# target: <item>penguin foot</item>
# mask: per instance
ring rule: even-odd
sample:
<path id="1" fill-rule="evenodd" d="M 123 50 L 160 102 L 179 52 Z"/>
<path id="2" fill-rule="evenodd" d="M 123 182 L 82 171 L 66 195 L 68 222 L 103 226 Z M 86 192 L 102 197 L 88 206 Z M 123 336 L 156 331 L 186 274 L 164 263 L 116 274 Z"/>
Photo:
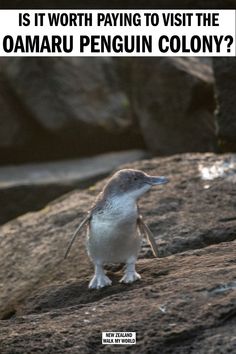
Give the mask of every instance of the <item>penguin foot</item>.
<path id="1" fill-rule="evenodd" d="M 94 276 L 91 280 L 89 284 L 89 289 L 99 289 L 112 284 L 112 281 L 104 274 L 97 274 L 99 275 L 94 275 Z"/>
<path id="2" fill-rule="evenodd" d="M 131 271 L 133 272 L 126 272 L 120 281 L 120 283 L 132 283 L 137 280 L 141 279 L 141 276 L 135 271 Z"/>

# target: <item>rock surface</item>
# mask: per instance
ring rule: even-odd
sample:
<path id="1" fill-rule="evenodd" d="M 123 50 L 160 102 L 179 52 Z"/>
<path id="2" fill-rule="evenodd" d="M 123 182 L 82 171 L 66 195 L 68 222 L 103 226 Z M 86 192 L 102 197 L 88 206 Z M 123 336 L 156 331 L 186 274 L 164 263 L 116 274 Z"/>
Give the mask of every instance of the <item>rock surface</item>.
<path id="1" fill-rule="evenodd" d="M 7 58 L 1 59 L 2 70 L 9 86 L 14 94 L 14 99 L 20 102 L 24 110 L 18 118 L 20 124 L 25 119 L 24 111 L 30 116 L 27 132 L 31 145 L 24 144 L 25 159 L 35 160 L 39 156 L 43 160 L 56 157 L 97 154 L 106 151 L 119 150 L 141 146 L 140 137 L 132 125 L 132 118 L 131 109 L 127 95 L 123 90 L 112 58 L 26 58 Z M 14 141 L 8 149 L 15 148 Z M 32 141 L 33 136 L 37 136 L 36 142 Z M 2 144 L 0 140 L 0 149 Z"/>
<path id="2" fill-rule="evenodd" d="M 160 155 L 165 155 L 186 152 L 196 152 L 215 151 L 216 141 L 214 119 L 213 78 L 211 65 L 210 61 L 204 60 L 197 58 L 157 58 L 137 58 L 133 67 L 133 87 L 132 94 L 134 111 L 138 119 L 145 142 L 150 150 Z"/>
<path id="3" fill-rule="evenodd" d="M 14 145 L 18 147 L 26 143 L 27 139 L 26 135 L 27 135 L 25 130 L 26 126 L 21 119 L 22 112 L 20 108 L 15 100 L 11 91 L 7 85 L 7 81 L 4 77 L 0 70 L 0 104 L 1 108 L 0 123 L 0 143 L 1 149 L 6 149 Z"/>
<path id="4" fill-rule="evenodd" d="M 236 62 L 235 58 L 214 58 L 213 62 L 214 64 L 214 70 L 216 82 L 216 89 L 218 108 L 216 116 L 217 121 L 218 133 L 218 137 L 220 140 L 220 146 L 222 151 L 236 151 L 236 122 L 235 118 L 236 114 L 235 102 L 236 82 Z"/>
<path id="5" fill-rule="evenodd" d="M 213 151 L 216 147 L 216 135 L 214 121 L 214 96 L 211 60 L 195 58 L 29 58 L 0 58 L 1 68 L 0 77 L 0 99 L 4 108 L 1 119 L 0 148 L 0 163 L 36 161 L 91 155 L 111 151 L 142 148 L 146 147 L 159 155 L 193 151 Z M 1 93 L 7 87 L 7 97 Z M 1 77 L 6 83 L 1 87 Z M 9 127 L 13 127 L 9 135 Z"/>
<path id="6" fill-rule="evenodd" d="M 234 353 L 236 345 L 236 261 L 235 257 L 236 235 L 236 216 L 235 212 L 236 180 L 235 155 L 216 156 L 211 154 L 186 154 L 168 158 L 148 160 L 131 164 L 128 166 L 145 170 L 151 174 L 166 175 L 171 180 L 168 185 L 157 187 L 144 196 L 140 202 L 141 213 L 155 235 L 162 258 L 153 259 L 149 249 L 145 243 L 137 267 L 143 279 L 129 286 L 118 284 L 122 274 L 120 266 L 109 266 L 108 271 L 112 273 L 113 286 L 99 291 L 91 291 L 87 289 L 89 279 L 92 274 L 92 267 L 86 255 L 84 245 L 85 229 L 78 238 L 67 260 L 62 262 L 64 251 L 73 231 L 85 214 L 105 181 L 100 182 L 86 191 L 75 191 L 50 204 L 44 209 L 38 212 L 27 214 L 3 226 L 0 230 L 1 245 L 0 254 L 0 311 L 2 320 L 0 322 L 0 352 L 4 354 L 59 353 L 106 353 L 110 352 L 135 353 Z M 101 331 L 137 331 L 137 344 L 133 346 L 105 346 L 101 344 Z"/>
<path id="7" fill-rule="evenodd" d="M 133 150 L 128 151 L 109 153 L 88 158 L 33 164 L 27 164 L 12 166 L 0 167 L 0 225 L 14 218 L 27 212 L 41 209 L 50 201 L 71 190 L 77 188 L 81 189 L 100 179 L 110 173 L 113 169 L 122 164 L 142 159 L 148 156 L 147 152 L 140 150 Z"/>
<path id="8" fill-rule="evenodd" d="M 79 128 L 79 124 L 85 124 L 87 128 L 102 127 L 110 131 L 125 130 L 131 123 L 128 99 L 119 87 L 119 83 L 110 58 L 63 58 L 25 58 L 21 57 L 8 59 L 4 68 L 10 84 L 14 87 L 17 94 L 22 100 L 27 108 L 42 127 L 49 131 L 62 135 L 68 134 L 73 135 L 74 133 L 72 127 Z"/>

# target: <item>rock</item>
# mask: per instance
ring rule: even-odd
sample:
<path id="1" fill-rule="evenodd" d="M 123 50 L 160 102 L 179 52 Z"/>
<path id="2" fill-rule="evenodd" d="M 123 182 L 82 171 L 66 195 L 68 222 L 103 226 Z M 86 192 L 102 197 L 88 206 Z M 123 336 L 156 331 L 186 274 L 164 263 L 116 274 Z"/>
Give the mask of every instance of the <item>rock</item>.
<path id="1" fill-rule="evenodd" d="M 220 141 L 220 146 L 222 151 L 236 151 L 236 124 L 235 117 L 236 113 L 235 102 L 236 96 L 235 98 L 236 82 L 235 84 L 236 76 L 236 67 L 235 58 L 227 58 L 214 58 L 213 62 L 214 64 L 215 81 L 217 98 L 218 108 L 216 116 L 217 121 L 218 133 L 218 137 Z"/>
<path id="2" fill-rule="evenodd" d="M 38 161 L 69 157 L 88 156 L 103 152 L 147 147 L 150 151 L 160 155 L 192 151 L 214 151 L 216 147 L 215 119 L 213 112 L 215 107 L 211 61 L 207 58 L 61 58 L 30 58 L 19 57 L 0 59 L 2 69 L 10 95 L 11 102 L 16 102 L 19 107 L 16 118 L 13 113 L 11 118 L 20 128 L 11 132 L 7 151 L 1 152 L 0 142 L 0 163 Z M 5 119 L 1 135 L 5 138 L 9 129 Z M 11 136 L 18 136 L 22 141 L 19 148 Z M 6 100 L 5 104 L 8 110 L 5 115 L 10 115 L 11 111 L 10 103 Z"/>
<path id="3" fill-rule="evenodd" d="M 119 271 L 113 278 L 114 283 L 113 287 L 98 291 L 88 291 L 85 283 L 75 278 L 64 281 L 60 280 L 52 285 L 48 284 L 37 293 L 33 292 L 29 301 L 29 307 L 19 316 L 1 322 L 0 346 L 2 354 L 17 353 L 29 354 L 36 351 L 40 353 L 63 353 L 67 351 L 71 353 L 96 353 L 117 352 L 117 346 L 105 346 L 101 344 L 102 331 L 135 331 L 137 335 L 137 344 L 132 346 L 122 346 L 122 352 L 141 353 L 197 353 L 234 352 L 235 344 L 235 283 L 232 279 L 236 267 L 232 247 L 236 247 L 234 242 L 209 247 L 198 252 L 192 251 L 163 259 L 141 261 L 138 268 L 143 277 L 142 281 L 129 286 L 118 284 Z"/>
<path id="4" fill-rule="evenodd" d="M 24 58 L 13 58 L 7 61 L 5 68 L 9 82 L 13 84 L 17 93 L 28 109 L 41 126 L 50 131 L 56 134 L 69 134 L 73 136 L 74 132 L 71 128 L 84 124 L 91 129 L 95 126 L 111 131 L 124 130 L 131 124 L 128 99 L 119 88 L 119 83 L 112 63 L 112 59 L 106 58 L 29 58 Z"/>
<path id="5" fill-rule="evenodd" d="M 121 352 L 142 353 L 217 353 L 234 352 L 236 334 L 235 319 L 236 307 L 235 298 L 236 284 L 235 280 L 236 264 L 235 256 L 236 236 L 235 196 L 236 190 L 236 155 L 186 154 L 167 158 L 148 160 L 129 164 L 129 167 L 140 168 L 151 174 L 163 174 L 169 177 L 170 184 L 155 188 L 142 199 L 140 206 L 144 218 L 156 236 L 162 258 L 152 259 L 144 243 L 142 258 L 138 262 L 137 267 L 143 279 L 131 285 L 120 285 L 121 267 L 108 267 L 108 271 L 113 270 L 112 278 L 114 286 L 98 291 L 92 291 L 87 289 L 89 279 L 92 274 L 92 267 L 87 257 L 84 245 L 85 229 L 78 238 L 67 260 L 62 262 L 64 252 L 72 233 L 89 208 L 105 181 L 100 182 L 86 191 L 75 191 L 50 204 L 43 210 L 20 217 L 0 228 L 0 268 L 0 311 L 2 320 L 0 322 L 0 353 L 5 354 L 15 353 L 30 354 L 36 351 L 40 353 L 92 353 L 117 352 L 117 347 L 113 346 L 108 347 L 101 344 L 101 331 L 137 331 L 137 344 L 129 347 L 123 346 Z"/>
<path id="6" fill-rule="evenodd" d="M 145 142 L 148 148 L 155 153 L 165 155 L 184 152 L 195 152 L 214 151 L 216 143 L 215 135 L 214 114 L 213 76 L 211 66 L 209 61 L 196 58 L 137 58 L 133 64 L 132 101 L 134 111 L 138 119 Z"/>
<path id="7" fill-rule="evenodd" d="M 149 200 L 141 200 L 140 206 L 147 209 L 147 214 L 150 227 L 156 231 L 160 256 L 165 256 L 191 249 L 200 248 L 215 243 L 233 240 L 236 235 L 234 229 L 236 225 L 236 215 L 234 211 L 235 204 L 236 178 L 236 156 L 232 154 L 220 156 L 208 153 L 203 155 L 199 154 L 190 154 L 178 155 L 161 160 L 162 164 L 157 162 L 154 172 L 169 176 L 170 182 L 166 189 L 161 189 L 156 197 L 154 193 L 150 193 L 151 204 Z M 146 161 L 141 165 L 137 163 L 142 169 L 152 173 L 152 162 Z"/>
<path id="8" fill-rule="evenodd" d="M 20 118 L 25 113 L 23 109 L 14 97 L 12 92 L 10 88 L 8 87 L 7 82 L 2 72 L 0 70 L 0 103 L 1 107 L 0 124 L 0 149 L 3 150 L 8 148 L 13 145 L 18 148 L 26 143 L 27 141 L 26 122 Z"/>
<path id="9" fill-rule="evenodd" d="M 143 146 L 139 133 L 133 128 L 131 110 L 128 98 L 123 90 L 112 58 L 17 58 L 5 58 L 0 61 L 8 84 L 12 91 L 16 100 L 18 100 L 30 117 L 29 124 L 34 125 L 34 130 L 25 128 L 25 135 L 27 132 L 31 145 L 26 144 L 21 161 L 33 160 L 37 159 L 46 160 L 54 158 L 71 157 L 96 154 L 107 151 L 128 149 Z M 21 114 L 18 118 L 19 124 L 26 118 Z M 10 148 L 15 149 L 14 142 Z M 10 161 L 18 161 L 12 157 Z M 37 136 L 35 143 L 33 136 Z M 2 134 L 6 134 L 5 129 Z"/>
<path id="10" fill-rule="evenodd" d="M 73 189 L 88 186 L 111 172 L 115 168 L 121 164 L 130 162 L 142 159 L 148 156 L 147 152 L 140 150 L 109 153 L 88 158 L 70 160 L 35 164 L 27 164 L 12 166 L 0 167 L 0 224 L 2 224 L 18 216 L 30 211 L 38 210 L 44 207 L 48 202 Z"/>

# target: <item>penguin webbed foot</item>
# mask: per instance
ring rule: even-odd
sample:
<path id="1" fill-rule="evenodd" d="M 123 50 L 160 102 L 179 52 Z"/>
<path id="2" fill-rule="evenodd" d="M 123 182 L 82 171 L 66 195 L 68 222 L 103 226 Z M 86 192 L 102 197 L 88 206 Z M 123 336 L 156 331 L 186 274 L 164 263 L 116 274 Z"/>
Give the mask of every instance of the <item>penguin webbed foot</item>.
<path id="1" fill-rule="evenodd" d="M 141 277 L 136 271 L 135 266 L 136 261 L 136 257 L 130 257 L 127 261 L 125 268 L 125 271 L 123 276 L 121 280 L 120 279 L 120 283 L 133 283 L 133 282 L 138 280 L 142 278 Z"/>
<path id="2" fill-rule="evenodd" d="M 120 281 L 120 283 L 133 283 L 133 282 L 138 280 L 141 279 L 140 273 L 139 275 L 136 271 L 132 271 L 134 272 L 126 272 Z"/>
<path id="3" fill-rule="evenodd" d="M 104 274 L 95 274 L 91 280 L 89 284 L 89 289 L 100 289 L 104 287 L 108 286 L 112 284 L 112 281 Z"/>

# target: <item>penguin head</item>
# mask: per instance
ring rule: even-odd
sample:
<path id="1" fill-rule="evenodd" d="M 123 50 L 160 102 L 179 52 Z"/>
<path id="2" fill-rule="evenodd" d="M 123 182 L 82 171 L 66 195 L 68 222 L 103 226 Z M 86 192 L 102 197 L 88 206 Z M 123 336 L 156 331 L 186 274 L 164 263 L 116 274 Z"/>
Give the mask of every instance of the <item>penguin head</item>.
<path id="1" fill-rule="evenodd" d="M 154 186 L 164 184 L 168 182 L 167 178 L 162 176 L 151 176 L 142 171 L 138 170 L 130 169 L 122 169 L 115 173 L 110 179 L 105 187 L 104 191 L 106 194 L 110 194 L 117 197 L 121 196 L 126 195 L 136 200 L 149 190 Z"/>

